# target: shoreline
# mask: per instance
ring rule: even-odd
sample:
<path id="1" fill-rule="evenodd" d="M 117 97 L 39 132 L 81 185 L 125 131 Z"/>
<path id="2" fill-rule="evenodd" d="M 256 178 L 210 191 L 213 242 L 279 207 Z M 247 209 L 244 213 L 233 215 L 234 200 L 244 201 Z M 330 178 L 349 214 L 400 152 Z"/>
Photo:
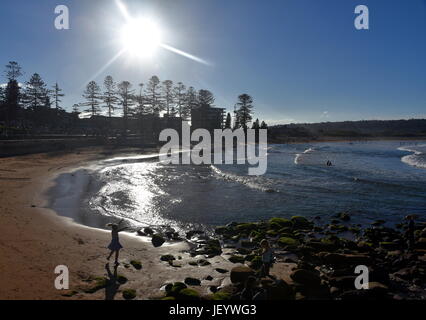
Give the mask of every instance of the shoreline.
<path id="1" fill-rule="evenodd" d="M 112 291 L 103 285 L 110 280 L 109 274 L 114 268 L 106 268 L 107 246 L 111 238 L 108 231 L 79 224 L 46 207 L 47 201 L 45 192 L 51 188 L 54 181 L 61 173 L 68 173 L 87 164 L 121 154 L 129 154 L 129 149 L 112 153 L 98 148 L 91 148 L 72 153 L 40 154 L 0 159 L 0 192 L 2 196 L 0 222 L 0 271 L 2 275 L 0 282 L 0 299 L 123 299 L 122 293 L 129 288 L 135 290 L 137 299 L 162 299 L 170 289 L 170 285 L 188 278 L 194 278 L 201 281 L 200 285 L 193 285 L 189 287 L 202 297 L 212 296 L 211 287 L 220 288 L 227 293 L 235 291 L 239 287 L 231 283 L 232 273 L 236 266 L 247 272 L 247 266 L 254 263 L 246 258 L 252 254 L 252 247 L 246 248 L 243 244 L 248 235 L 238 236 L 238 246 L 233 242 L 218 247 L 216 240 L 203 236 L 193 238 L 192 244 L 182 239 L 178 241 L 168 241 L 157 249 L 153 246 L 149 235 L 139 236 L 125 233 L 120 236 L 124 249 L 120 254 L 120 265 L 117 272 L 127 280 Z M 299 251 L 290 247 L 273 267 L 271 273 L 291 286 L 295 285 L 291 276 L 302 260 L 294 257 L 295 252 L 299 255 Z M 58 265 L 67 265 L 70 271 L 70 289 L 65 292 L 54 289 L 54 268 Z M 243 229 L 247 227 L 255 229 L 265 223 L 241 223 Z M 138 269 L 132 265 L 130 261 L 142 263 L 142 270 Z M 170 255 L 174 260 L 161 259 Z M 235 233 L 233 226 L 227 232 Z M 237 257 L 231 262 L 231 257 Z"/>
<path id="2" fill-rule="evenodd" d="M 101 279 L 106 280 L 108 276 L 105 266 L 108 253 L 107 246 L 110 241 L 110 231 L 84 226 L 58 214 L 45 206 L 47 202 L 43 194 L 52 185 L 54 178 L 60 173 L 92 161 L 104 158 L 103 149 L 91 148 L 74 153 L 54 154 L 41 154 L 0 159 L 0 193 L 3 199 L 0 205 L 0 254 L 2 258 L 0 262 L 0 299 L 8 300 L 47 299 L 103 299 L 108 298 L 106 290 L 98 290 L 92 293 L 86 293 Z M 201 277 L 214 272 L 213 266 L 194 270 L 186 263 L 193 258 L 189 255 L 190 246 L 185 242 L 167 243 L 155 249 L 148 238 L 123 233 L 120 238 L 124 248 L 120 254 L 118 273 L 123 275 L 129 280 L 115 292 L 115 299 L 123 299 L 121 290 L 130 289 L 136 290 L 138 299 L 146 299 L 160 295 L 160 287 L 170 281 L 181 281 L 186 277 L 197 275 Z M 57 265 L 66 265 L 70 272 L 70 288 L 66 291 L 61 291 L 54 288 L 54 281 L 56 277 L 54 270 Z M 181 267 L 171 267 L 168 263 L 160 261 L 160 256 L 169 254 L 182 255 Z M 142 269 L 138 270 L 129 264 L 133 260 L 142 262 Z M 231 265 L 221 258 L 217 257 L 215 265 Z M 215 281 L 221 283 L 224 277 L 216 272 Z M 201 286 L 200 290 L 205 293 L 207 287 Z"/>

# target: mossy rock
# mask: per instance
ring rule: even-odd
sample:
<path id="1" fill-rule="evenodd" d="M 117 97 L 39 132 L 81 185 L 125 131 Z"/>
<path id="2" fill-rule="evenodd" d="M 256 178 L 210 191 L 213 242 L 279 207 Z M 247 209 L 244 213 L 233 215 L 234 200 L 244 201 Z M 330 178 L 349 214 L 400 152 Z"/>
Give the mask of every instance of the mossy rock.
<path id="1" fill-rule="evenodd" d="M 309 221 L 304 217 L 300 216 L 294 216 L 290 219 L 293 223 L 293 228 L 296 229 L 305 229 L 307 230 L 312 228 L 313 227 L 313 223 Z"/>
<path id="2" fill-rule="evenodd" d="M 273 224 L 274 226 L 277 225 L 281 228 L 285 227 L 289 227 L 289 228 L 293 227 L 293 223 L 291 220 L 283 218 L 276 217 L 269 219 L 269 223 L 272 227 Z"/>
<path id="3" fill-rule="evenodd" d="M 125 289 L 124 291 L 123 289 L 122 295 L 125 300 L 131 300 L 135 298 L 136 296 L 136 290 L 132 289 Z"/>
<path id="4" fill-rule="evenodd" d="M 130 260 L 130 263 L 134 268 L 138 270 L 142 269 L 142 266 L 141 262 L 136 260 L 132 260 L 131 262 Z"/>
<path id="5" fill-rule="evenodd" d="M 198 292 L 195 290 L 190 288 L 186 288 L 179 291 L 178 298 L 180 300 L 200 300 L 200 296 Z"/>
<path id="6" fill-rule="evenodd" d="M 222 292 L 221 291 L 214 293 L 212 296 L 212 300 L 231 300 L 232 297 L 230 293 L 226 292 Z"/>
<path id="7" fill-rule="evenodd" d="M 240 256 L 235 255 L 231 256 L 228 260 L 233 263 L 244 263 L 245 259 L 243 256 Z"/>
<path id="8" fill-rule="evenodd" d="M 191 261 L 187 263 L 190 265 L 193 266 L 198 266 L 198 263 L 195 261 Z"/>
<path id="9" fill-rule="evenodd" d="M 176 300 L 176 298 L 172 296 L 167 296 L 165 297 L 164 297 L 160 300 Z"/>
<path id="10" fill-rule="evenodd" d="M 299 241 L 292 238 L 287 237 L 283 237 L 278 240 L 278 245 L 282 247 L 288 246 L 295 247 L 299 245 L 300 244 Z"/>
<path id="11" fill-rule="evenodd" d="M 215 233 L 219 235 L 223 235 L 229 233 L 230 233 L 230 229 L 228 227 L 224 226 L 220 226 L 215 229 Z"/>
<path id="12" fill-rule="evenodd" d="M 253 230 L 256 230 L 257 226 L 257 224 L 255 223 L 242 223 L 244 224 L 239 224 L 236 226 L 236 230 L 239 232 L 245 232 L 249 233 Z"/>
<path id="13" fill-rule="evenodd" d="M 187 288 L 187 285 L 181 282 L 178 282 L 174 283 L 170 290 L 169 289 L 168 295 L 175 296 L 182 290 Z"/>

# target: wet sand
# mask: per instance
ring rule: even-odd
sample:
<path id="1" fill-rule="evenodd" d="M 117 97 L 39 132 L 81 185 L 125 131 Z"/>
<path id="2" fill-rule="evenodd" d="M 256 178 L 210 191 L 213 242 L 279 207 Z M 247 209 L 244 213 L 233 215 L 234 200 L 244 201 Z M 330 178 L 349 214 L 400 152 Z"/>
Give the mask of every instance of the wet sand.
<path id="1" fill-rule="evenodd" d="M 105 299 L 106 294 L 111 298 L 122 299 L 122 290 L 135 289 L 137 293 L 136 299 L 158 298 L 163 294 L 159 289 L 164 283 L 183 281 L 187 276 L 202 279 L 210 274 L 214 281 L 202 281 L 202 285 L 196 288 L 201 293 L 208 293 L 208 286 L 221 284 L 229 276 L 218 273 L 215 268 L 220 267 L 230 270 L 234 265 L 220 256 L 210 259 L 211 265 L 203 267 L 192 266 L 187 263 L 197 259 L 190 256 L 188 252 L 189 246 L 186 242 L 167 244 L 155 249 L 148 238 L 123 233 L 120 240 L 125 249 L 121 251 L 118 272 L 129 280 L 109 293 L 104 289 L 91 293 L 84 293 L 95 284 L 94 278 L 109 276 L 106 267 L 107 246 L 110 240 L 110 233 L 104 230 L 91 228 L 74 223 L 71 219 L 60 216 L 47 207 L 46 190 L 52 187 L 54 179 L 62 173 L 71 171 L 91 161 L 105 159 L 108 155 L 98 148 L 92 148 L 72 153 L 62 153 L 40 154 L 0 159 L 0 295 L 0 299 Z M 70 287 L 68 291 L 54 289 L 55 276 L 54 270 L 57 265 L 66 265 L 70 272 Z M 160 261 L 160 256 L 166 254 L 171 254 L 182 259 L 175 261 L 174 267 L 165 262 Z M 132 266 L 127 265 L 132 259 L 142 262 L 142 270 L 137 270 Z M 113 271 L 112 259 L 109 271 Z M 73 291 L 72 296 L 66 296 Z"/>

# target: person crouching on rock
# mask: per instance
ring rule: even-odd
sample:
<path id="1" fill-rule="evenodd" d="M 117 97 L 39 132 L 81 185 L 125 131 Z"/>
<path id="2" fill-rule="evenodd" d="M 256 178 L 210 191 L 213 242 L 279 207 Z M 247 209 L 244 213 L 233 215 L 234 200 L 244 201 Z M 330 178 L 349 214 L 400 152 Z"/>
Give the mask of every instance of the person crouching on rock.
<path id="1" fill-rule="evenodd" d="M 118 265 L 119 263 L 118 264 L 119 250 L 123 248 L 119 241 L 119 232 L 123 231 L 124 230 L 128 228 L 126 227 L 119 229 L 120 224 L 123 222 L 123 218 L 118 224 L 112 223 L 107 224 L 107 227 L 111 227 L 112 231 L 111 232 L 112 239 L 109 245 L 108 244 L 108 249 L 111 250 L 111 251 L 107 259 L 108 260 L 110 260 L 111 256 L 115 251 L 115 264 Z"/>
<path id="2" fill-rule="evenodd" d="M 269 244 L 269 242 L 265 239 L 263 240 L 262 240 L 260 244 L 261 246 L 262 264 L 261 273 L 261 277 L 271 277 L 269 273 L 273 262 L 273 251 Z"/>

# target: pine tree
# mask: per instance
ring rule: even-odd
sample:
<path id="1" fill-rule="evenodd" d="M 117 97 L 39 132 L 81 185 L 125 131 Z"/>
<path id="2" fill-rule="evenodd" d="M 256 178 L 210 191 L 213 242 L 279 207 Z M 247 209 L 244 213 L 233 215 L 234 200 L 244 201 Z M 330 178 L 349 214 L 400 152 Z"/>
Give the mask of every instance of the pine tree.
<path id="1" fill-rule="evenodd" d="M 88 109 L 84 111 L 89 112 L 90 112 L 92 116 L 94 116 L 98 114 L 100 110 L 99 105 L 100 107 L 100 102 L 102 97 L 100 93 L 101 90 L 98 84 L 94 81 L 90 81 L 86 87 L 83 96 L 86 100 L 86 102 L 81 103 L 81 106 L 86 106 L 91 107 Z"/>
<path id="2" fill-rule="evenodd" d="M 122 107 L 123 112 L 123 116 L 126 122 L 131 115 L 132 115 L 132 111 L 131 107 L 134 105 L 133 96 L 134 90 L 130 89 L 132 88 L 132 84 L 128 81 L 123 81 L 117 85 L 118 88 L 119 102 Z"/>
<path id="3" fill-rule="evenodd" d="M 9 122 L 17 119 L 21 107 L 20 104 L 21 96 L 19 84 L 16 80 L 9 80 L 6 87 L 4 91 L 4 105 L 6 124 L 9 125 Z"/>
<path id="4" fill-rule="evenodd" d="M 212 107 L 215 100 L 213 94 L 208 90 L 201 89 L 198 93 L 198 101 L 199 107 Z"/>
<path id="5" fill-rule="evenodd" d="M 197 108 L 198 106 L 198 99 L 196 89 L 195 91 L 194 87 L 190 86 L 187 91 L 185 95 L 184 110 L 183 114 L 187 115 L 189 119 L 192 110 Z"/>
<path id="6" fill-rule="evenodd" d="M 185 92 L 186 88 L 184 84 L 182 82 L 178 82 L 174 88 L 173 90 L 176 104 L 176 109 L 178 116 L 185 120 L 187 119 L 189 115 L 188 113 L 188 109 L 185 108 L 185 99 L 186 97 Z"/>
<path id="7" fill-rule="evenodd" d="M 78 104 L 74 104 L 72 107 L 72 113 L 77 114 L 81 113 L 79 111 L 79 106 Z"/>
<path id="8" fill-rule="evenodd" d="M 252 129 L 258 130 L 260 128 L 259 119 L 256 119 L 254 123 L 253 121 Z"/>
<path id="9" fill-rule="evenodd" d="M 20 103 L 22 97 L 19 84 L 17 80 L 23 73 L 21 68 L 18 63 L 14 61 L 11 61 L 6 65 L 4 73 L 8 81 L 7 85 L 3 92 L 3 104 L 4 116 L 6 124 L 6 128 L 10 126 L 11 121 L 18 119 L 21 107 Z"/>
<path id="10" fill-rule="evenodd" d="M 156 76 L 152 76 L 149 80 L 146 89 L 146 99 L 150 109 L 150 113 L 157 115 L 159 115 L 162 110 L 161 96 L 160 89 L 160 81 L 158 77 Z"/>
<path id="11" fill-rule="evenodd" d="M 62 110 L 60 103 L 63 101 L 59 98 L 66 96 L 62 93 L 62 91 L 61 87 L 60 89 L 58 84 L 57 81 L 53 87 L 52 96 L 54 100 L 54 103 L 56 111 Z"/>
<path id="12" fill-rule="evenodd" d="M 17 80 L 19 77 L 23 75 L 22 70 L 22 69 L 17 62 L 13 61 L 10 61 L 6 66 L 5 75 L 9 82 L 10 81 Z"/>
<path id="13" fill-rule="evenodd" d="M 268 129 L 268 126 L 267 125 L 263 120 L 260 127 L 260 129 Z"/>
<path id="14" fill-rule="evenodd" d="M 24 91 L 23 100 L 25 107 L 34 111 L 40 107 L 46 106 L 46 99 L 49 93 L 44 82 L 38 73 L 32 74 L 32 76 L 28 82 L 27 80 Z"/>
<path id="15" fill-rule="evenodd" d="M 103 101 L 107 110 L 109 118 L 111 118 L 114 111 L 114 106 L 118 101 L 116 89 L 116 85 L 112 77 L 113 76 L 106 76 L 104 80 L 104 87 L 105 89 L 103 93 L 102 98 Z"/>
<path id="16" fill-rule="evenodd" d="M 247 130 L 248 126 L 247 126 L 250 121 L 251 123 L 252 117 L 253 101 L 252 97 L 247 94 L 243 94 L 238 97 L 239 101 L 236 106 L 239 106 L 238 110 L 236 111 L 236 115 L 239 126 L 240 126 L 245 130 Z"/>
<path id="17" fill-rule="evenodd" d="M 137 105 L 136 114 L 140 117 L 145 114 L 146 110 L 145 109 L 145 105 L 146 101 L 145 97 L 143 93 L 143 89 L 144 85 L 145 84 L 141 83 L 137 86 L 139 86 L 139 93 L 135 98 Z"/>
<path id="18" fill-rule="evenodd" d="M 163 98 L 165 108 L 167 116 L 171 116 L 170 111 L 172 106 L 174 102 L 173 85 L 173 81 L 169 80 L 166 80 L 162 82 L 162 86 Z"/>
<path id="19" fill-rule="evenodd" d="M 232 114 L 228 113 L 227 114 L 225 125 L 225 129 L 231 129 L 231 115 Z"/>

